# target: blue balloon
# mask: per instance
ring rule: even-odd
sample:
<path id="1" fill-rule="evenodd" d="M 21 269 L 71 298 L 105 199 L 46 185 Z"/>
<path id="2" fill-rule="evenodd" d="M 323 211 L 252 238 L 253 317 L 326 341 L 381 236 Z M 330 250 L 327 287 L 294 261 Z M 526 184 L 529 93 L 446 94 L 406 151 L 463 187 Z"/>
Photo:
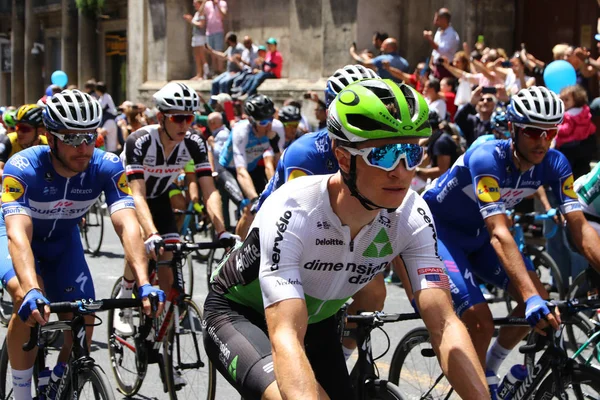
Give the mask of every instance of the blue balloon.
<path id="1" fill-rule="evenodd" d="M 567 60 L 558 60 L 552 62 L 546 66 L 543 76 L 546 87 L 556 93 L 559 94 L 563 88 L 576 84 L 576 72 L 573 66 Z"/>
<path id="2" fill-rule="evenodd" d="M 68 78 L 67 74 L 63 71 L 61 70 L 57 70 L 53 72 L 51 76 L 51 80 L 52 84 L 59 86 L 62 88 L 65 88 L 68 82 Z"/>

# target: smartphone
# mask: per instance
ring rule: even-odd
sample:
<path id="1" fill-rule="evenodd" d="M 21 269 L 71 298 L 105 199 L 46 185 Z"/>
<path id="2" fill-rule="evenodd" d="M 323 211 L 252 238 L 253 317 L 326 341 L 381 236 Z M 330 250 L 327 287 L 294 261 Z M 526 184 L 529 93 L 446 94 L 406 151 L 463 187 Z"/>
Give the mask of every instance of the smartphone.
<path id="1" fill-rule="evenodd" d="M 496 94 L 497 92 L 497 91 L 496 87 L 483 87 L 481 93 L 484 94 Z"/>
<path id="2" fill-rule="evenodd" d="M 307 92 L 308 93 L 304 93 L 303 96 L 304 99 L 311 99 L 311 94 Z"/>
<path id="3" fill-rule="evenodd" d="M 505 68 L 510 68 L 512 65 L 510 61 L 505 61 L 501 63 L 501 66 Z"/>

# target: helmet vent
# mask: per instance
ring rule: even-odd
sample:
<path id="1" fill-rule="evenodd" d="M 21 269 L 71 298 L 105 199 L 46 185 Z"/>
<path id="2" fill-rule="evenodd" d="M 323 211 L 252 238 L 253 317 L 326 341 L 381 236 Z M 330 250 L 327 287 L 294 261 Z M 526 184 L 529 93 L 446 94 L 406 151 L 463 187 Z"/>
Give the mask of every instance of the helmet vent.
<path id="1" fill-rule="evenodd" d="M 397 132 L 397 129 L 394 128 L 361 114 L 347 114 L 347 122 L 352 126 L 365 131 L 370 131 L 381 130 L 389 132 Z"/>

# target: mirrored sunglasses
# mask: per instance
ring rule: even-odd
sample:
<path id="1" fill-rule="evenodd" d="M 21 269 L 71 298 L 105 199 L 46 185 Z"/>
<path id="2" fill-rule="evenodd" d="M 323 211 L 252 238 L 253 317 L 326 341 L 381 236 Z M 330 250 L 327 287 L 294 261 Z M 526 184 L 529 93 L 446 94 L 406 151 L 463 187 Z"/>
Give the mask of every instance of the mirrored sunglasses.
<path id="1" fill-rule="evenodd" d="M 406 170 L 413 170 L 422 162 L 424 155 L 424 151 L 423 147 L 417 144 L 389 144 L 379 147 L 374 147 L 359 149 L 344 147 L 350 154 L 361 156 L 368 165 L 387 171 L 391 171 L 396 169 L 401 159 L 405 161 Z"/>

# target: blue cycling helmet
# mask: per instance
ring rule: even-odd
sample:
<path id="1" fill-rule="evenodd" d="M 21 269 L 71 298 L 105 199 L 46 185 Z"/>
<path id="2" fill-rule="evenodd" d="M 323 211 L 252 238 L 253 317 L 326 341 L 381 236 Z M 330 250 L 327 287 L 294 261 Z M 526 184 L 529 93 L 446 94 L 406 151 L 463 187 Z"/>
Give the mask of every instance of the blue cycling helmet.
<path id="1" fill-rule="evenodd" d="M 325 101 L 327 108 L 335 98 L 339 92 L 343 90 L 347 86 L 357 81 L 370 78 L 381 79 L 373 70 L 357 64 L 358 65 L 347 65 L 344 67 L 339 69 L 328 79 L 325 91 Z"/>
<path id="2" fill-rule="evenodd" d="M 511 101 L 507 109 L 507 120 L 513 123 L 526 124 L 524 125 L 536 124 L 557 125 L 562 122 L 564 113 L 564 104 L 560 98 L 554 93 L 545 87 L 537 86 L 531 86 L 533 87 L 521 89 L 516 95 L 512 96 Z"/>

